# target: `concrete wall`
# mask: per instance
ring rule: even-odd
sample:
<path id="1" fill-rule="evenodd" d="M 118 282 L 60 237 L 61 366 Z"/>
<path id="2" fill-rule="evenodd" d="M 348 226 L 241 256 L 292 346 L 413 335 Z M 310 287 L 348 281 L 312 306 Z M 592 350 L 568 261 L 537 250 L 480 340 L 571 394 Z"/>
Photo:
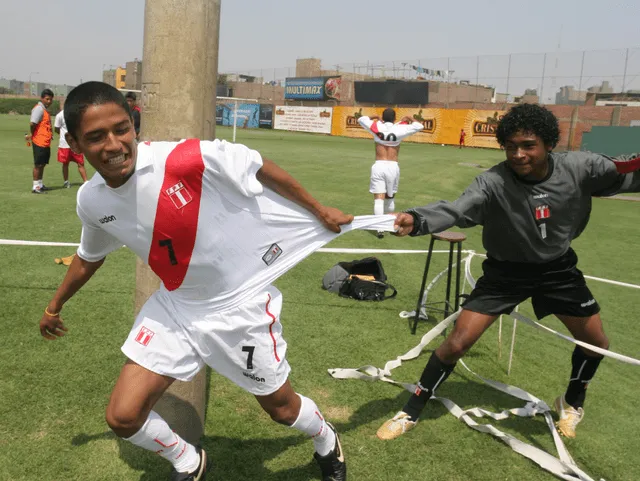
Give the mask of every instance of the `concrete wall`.
<path id="1" fill-rule="evenodd" d="M 284 101 L 284 87 L 279 86 L 267 85 L 260 83 L 236 82 L 230 82 L 228 85 L 231 97 L 254 99 L 264 103 L 282 104 Z"/>

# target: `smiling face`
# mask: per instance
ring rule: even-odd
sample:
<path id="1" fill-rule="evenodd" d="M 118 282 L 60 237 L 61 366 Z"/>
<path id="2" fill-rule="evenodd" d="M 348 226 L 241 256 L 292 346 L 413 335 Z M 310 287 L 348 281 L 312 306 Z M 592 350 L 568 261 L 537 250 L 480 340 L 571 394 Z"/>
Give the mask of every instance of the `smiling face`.
<path id="1" fill-rule="evenodd" d="M 105 180 L 108 186 L 115 188 L 122 186 L 134 172 L 136 163 L 137 153 L 133 123 L 128 113 L 118 104 L 110 102 L 105 104 L 95 105 L 90 105 L 84 112 L 78 127 L 73 135 L 67 132 L 67 141 L 75 152 L 84 154 L 87 160 Z"/>
<path id="2" fill-rule="evenodd" d="M 516 175 L 521 178 L 531 180 L 542 180 L 548 174 L 548 155 L 551 151 L 552 147 L 546 146 L 541 138 L 533 133 L 519 131 L 508 137 L 505 143 L 505 148 L 507 159 L 507 164 Z"/>

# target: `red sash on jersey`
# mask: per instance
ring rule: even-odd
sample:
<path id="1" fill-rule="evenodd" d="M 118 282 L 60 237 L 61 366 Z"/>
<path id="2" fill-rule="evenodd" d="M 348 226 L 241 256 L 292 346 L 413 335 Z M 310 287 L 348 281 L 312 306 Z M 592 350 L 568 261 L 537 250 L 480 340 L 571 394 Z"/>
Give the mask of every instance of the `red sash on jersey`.
<path id="1" fill-rule="evenodd" d="M 198 139 L 190 139 L 177 145 L 167 158 L 163 183 L 158 199 L 152 239 L 148 261 L 149 266 L 160 278 L 167 289 L 171 291 L 180 287 L 186 275 L 195 245 L 202 188 L 202 179 L 205 168 Z"/>

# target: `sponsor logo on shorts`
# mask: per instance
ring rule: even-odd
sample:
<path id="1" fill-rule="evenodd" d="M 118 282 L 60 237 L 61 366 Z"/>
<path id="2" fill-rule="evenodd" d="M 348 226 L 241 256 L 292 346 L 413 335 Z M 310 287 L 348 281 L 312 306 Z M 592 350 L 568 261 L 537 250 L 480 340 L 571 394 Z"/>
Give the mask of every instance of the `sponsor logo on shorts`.
<path id="1" fill-rule="evenodd" d="M 587 307 L 592 305 L 596 303 L 595 299 L 592 299 L 588 301 L 580 304 L 581 307 Z"/>
<path id="2" fill-rule="evenodd" d="M 99 221 L 102 225 L 103 224 L 111 222 L 116 221 L 116 217 L 113 215 L 107 215 L 99 219 Z"/>
<path id="3" fill-rule="evenodd" d="M 266 381 L 265 378 L 258 377 L 251 373 L 243 372 L 243 375 L 248 378 L 256 382 L 263 383 L 267 382 Z"/>
<path id="4" fill-rule="evenodd" d="M 272 244 L 267 252 L 262 258 L 266 265 L 270 265 L 281 255 L 283 251 L 282 250 L 276 243 Z"/>
<path id="5" fill-rule="evenodd" d="M 135 341 L 142 345 L 146 347 L 148 345 L 155 334 L 154 332 L 147 328 L 143 326 L 138 333 L 135 339 Z"/>
<path id="6" fill-rule="evenodd" d="M 415 393 L 416 396 L 419 396 L 424 389 L 424 387 L 419 383 L 417 383 Z"/>

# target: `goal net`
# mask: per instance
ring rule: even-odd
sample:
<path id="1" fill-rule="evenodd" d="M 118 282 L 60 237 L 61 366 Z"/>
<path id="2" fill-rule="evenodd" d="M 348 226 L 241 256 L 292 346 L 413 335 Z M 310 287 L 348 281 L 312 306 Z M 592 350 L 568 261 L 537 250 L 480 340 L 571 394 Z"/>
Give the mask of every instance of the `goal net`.
<path id="1" fill-rule="evenodd" d="M 237 128 L 255 128 L 259 127 L 260 104 L 258 100 L 253 99 L 230 97 L 216 97 L 216 125 L 223 126 L 233 127 L 233 142 L 236 142 L 236 136 Z"/>

